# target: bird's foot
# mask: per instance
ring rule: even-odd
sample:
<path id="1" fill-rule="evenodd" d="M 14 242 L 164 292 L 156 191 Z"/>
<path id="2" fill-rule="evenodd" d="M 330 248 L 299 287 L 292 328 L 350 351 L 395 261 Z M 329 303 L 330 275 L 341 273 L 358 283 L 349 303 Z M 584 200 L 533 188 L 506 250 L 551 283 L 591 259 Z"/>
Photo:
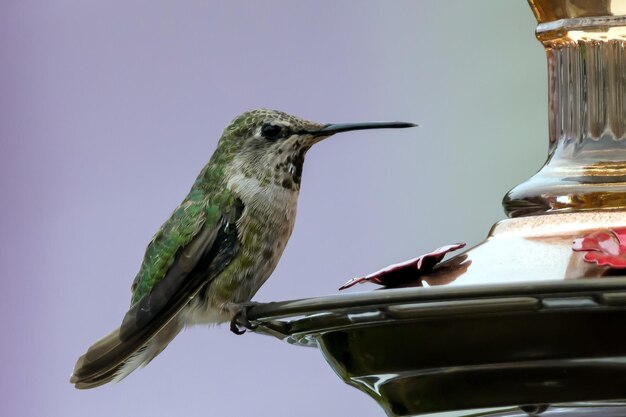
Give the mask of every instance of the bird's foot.
<path id="1" fill-rule="evenodd" d="M 249 308 L 260 303 L 255 302 L 246 302 L 244 303 L 230 303 L 226 306 L 228 310 L 232 311 L 232 319 L 230 323 L 230 330 L 234 333 L 238 335 L 242 335 L 248 330 L 255 330 L 259 325 L 254 324 L 248 319 L 247 314 L 248 308 Z"/>

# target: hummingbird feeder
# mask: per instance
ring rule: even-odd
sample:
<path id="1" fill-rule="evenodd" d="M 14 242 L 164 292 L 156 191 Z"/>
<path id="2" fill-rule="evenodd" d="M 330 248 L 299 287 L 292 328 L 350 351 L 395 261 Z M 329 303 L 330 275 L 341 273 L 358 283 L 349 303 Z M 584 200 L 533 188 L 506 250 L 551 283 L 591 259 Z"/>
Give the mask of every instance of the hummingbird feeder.
<path id="1" fill-rule="evenodd" d="M 538 24 L 535 34 L 546 50 L 548 66 L 549 150 L 547 161 L 535 176 L 508 192 L 502 202 L 508 218 L 495 224 L 483 242 L 442 262 L 444 255 L 461 247 L 456 244 L 346 283 L 371 282 L 386 287 L 373 291 L 256 305 L 248 309 L 247 318 L 258 325 L 256 332 L 272 335 L 296 345 L 317 347 L 340 378 L 374 398 L 389 416 L 408 416 L 451 411 L 467 416 L 626 416 L 626 196 L 626 0 L 528 0 Z"/>

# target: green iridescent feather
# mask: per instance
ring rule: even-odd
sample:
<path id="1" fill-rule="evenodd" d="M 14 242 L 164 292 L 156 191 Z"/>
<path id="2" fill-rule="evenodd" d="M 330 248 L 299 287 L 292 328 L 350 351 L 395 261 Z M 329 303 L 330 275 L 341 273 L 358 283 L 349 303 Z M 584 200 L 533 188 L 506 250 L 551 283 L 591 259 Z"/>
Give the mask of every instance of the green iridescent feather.
<path id="1" fill-rule="evenodd" d="M 216 174 L 212 172 L 203 172 L 198 179 L 185 199 L 176 209 L 155 235 L 147 247 L 141 267 L 133 283 L 131 305 L 134 304 L 150 292 L 156 283 L 163 278 L 174 261 L 178 252 L 188 244 L 203 226 L 218 227 L 222 214 L 229 211 L 229 207 L 233 204 L 234 198 L 232 194 L 223 187 L 219 193 L 207 193 L 206 184 L 212 184 L 204 181 Z"/>

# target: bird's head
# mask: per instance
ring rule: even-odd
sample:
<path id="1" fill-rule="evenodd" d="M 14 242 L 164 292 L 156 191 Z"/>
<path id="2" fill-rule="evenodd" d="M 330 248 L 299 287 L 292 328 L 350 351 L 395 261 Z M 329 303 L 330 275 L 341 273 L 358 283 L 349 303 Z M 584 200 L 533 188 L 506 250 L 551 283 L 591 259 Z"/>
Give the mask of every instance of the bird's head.
<path id="1" fill-rule="evenodd" d="M 322 124 L 302 119 L 279 111 L 266 109 L 259 109 L 246 112 L 238 116 L 226 127 L 218 145 L 217 154 L 227 158 L 233 170 L 244 175 L 274 182 L 288 188 L 299 189 L 305 153 L 315 144 L 337 133 L 356 130 L 387 128 L 401 128 L 417 126 L 411 123 L 397 122 L 375 122 L 336 124 Z"/>

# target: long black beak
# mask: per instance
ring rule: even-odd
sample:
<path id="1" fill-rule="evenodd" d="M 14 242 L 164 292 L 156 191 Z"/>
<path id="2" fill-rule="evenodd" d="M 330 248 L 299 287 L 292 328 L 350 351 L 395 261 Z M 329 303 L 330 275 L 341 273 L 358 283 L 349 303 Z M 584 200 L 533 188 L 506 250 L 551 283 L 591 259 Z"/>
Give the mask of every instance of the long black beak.
<path id="1" fill-rule="evenodd" d="M 395 128 L 403 128 L 416 127 L 416 124 L 404 122 L 363 122 L 361 123 L 329 124 L 318 130 L 309 132 L 314 136 L 329 136 L 337 133 L 358 130 L 374 129 Z"/>

